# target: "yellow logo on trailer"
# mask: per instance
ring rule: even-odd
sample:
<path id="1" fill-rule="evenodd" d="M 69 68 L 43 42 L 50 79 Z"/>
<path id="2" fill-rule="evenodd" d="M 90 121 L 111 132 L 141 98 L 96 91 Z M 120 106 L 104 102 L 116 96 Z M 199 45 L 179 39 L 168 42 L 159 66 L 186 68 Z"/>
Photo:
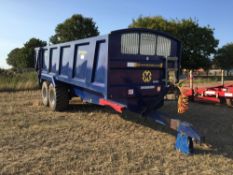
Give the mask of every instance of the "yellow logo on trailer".
<path id="1" fill-rule="evenodd" d="M 152 79 L 152 75 L 151 71 L 147 70 L 145 70 L 142 74 L 142 78 L 143 82 L 147 83 L 151 81 Z"/>

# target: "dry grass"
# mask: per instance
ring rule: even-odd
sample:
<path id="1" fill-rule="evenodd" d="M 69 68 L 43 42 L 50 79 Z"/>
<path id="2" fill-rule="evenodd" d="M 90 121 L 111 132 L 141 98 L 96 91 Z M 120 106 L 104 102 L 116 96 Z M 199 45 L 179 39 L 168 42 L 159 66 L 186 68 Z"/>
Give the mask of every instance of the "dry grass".
<path id="1" fill-rule="evenodd" d="M 118 115 L 100 107 L 92 105 L 71 105 L 69 111 L 57 113 L 51 112 L 41 104 L 39 91 L 24 91 L 15 93 L 0 93 L 0 174 L 106 174 L 207 174 L 211 175 L 218 174 L 233 174 L 233 109 L 222 106 L 195 104 L 191 104 L 191 110 L 183 116 L 184 120 L 191 121 L 207 138 L 207 143 L 212 145 L 212 147 L 197 146 L 198 149 L 196 154 L 192 156 L 186 156 L 177 152 L 172 148 L 175 141 L 174 133 L 158 125 L 152 126 L 139 119 L 131 119 L 125 120 Z M 175 114 L 176 112 L 176 103 L 169 100 L 161 110 Z"/>
<path id="2" fill-rule="evenodd" d="M 35 71 L 19 73 L 15 73 L 10 71 L 5 71 L 3 74 L 3 72 L 1 73 L 0 71 L 0 92 L 13 91 L 31 90 L 37 89 L 38 87 L 37 79 L 37 75 Z"/>

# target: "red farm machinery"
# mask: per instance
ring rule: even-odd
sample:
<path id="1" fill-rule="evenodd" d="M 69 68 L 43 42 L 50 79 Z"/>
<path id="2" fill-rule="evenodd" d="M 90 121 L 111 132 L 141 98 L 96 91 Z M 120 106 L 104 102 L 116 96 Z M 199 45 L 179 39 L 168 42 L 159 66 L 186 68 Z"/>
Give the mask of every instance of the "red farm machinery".
<path id="1" fill-rule="evenodd" d="M 194 78 L 193 73 L 194 72 L 190 71 L 189 80 L 189 88 L 187 89 L 185 89 L 185 95 L 192 101 L 205 102 L 209 102 L 216 103 L 225 104 L 230 107 L 233 107 L 233 84 L 225 83 L 224 80 L 224 71 L 222 71 L 221 80 L 221 85 L 212 86 L 208 87 L 194 87 Z"/>

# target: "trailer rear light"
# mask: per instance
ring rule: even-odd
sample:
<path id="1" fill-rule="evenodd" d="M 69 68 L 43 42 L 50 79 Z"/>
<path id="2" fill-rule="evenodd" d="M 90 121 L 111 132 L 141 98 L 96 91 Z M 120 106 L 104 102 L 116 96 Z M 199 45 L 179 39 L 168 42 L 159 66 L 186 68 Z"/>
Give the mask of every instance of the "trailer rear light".
<path id="1" fill-rule="evenodd" d="M 134 89 L 129 89 L 128 91 L 128 95 L 134 95 Z"/>
<path id="2" fill-rule="evenodd" d="M 161 86 L 157 86 L 157 89 L 156 87 L 157 92 L 160 92 L 161 90 Z"/>

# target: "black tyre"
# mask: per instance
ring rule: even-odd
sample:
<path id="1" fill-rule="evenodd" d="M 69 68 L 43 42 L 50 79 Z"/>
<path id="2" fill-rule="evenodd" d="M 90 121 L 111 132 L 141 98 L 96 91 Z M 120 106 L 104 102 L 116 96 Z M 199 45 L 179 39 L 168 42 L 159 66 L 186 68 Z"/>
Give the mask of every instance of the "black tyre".
<path id="1" fill-rule="evenodd" d="M 225 104 L 226 103 L 226 99 L 224 98 L 219 98 L 220 104 Z"/>
<path id="2" fill-rule="evenodd" d="M 229 98 L 227 98 L 226 101 L 227 106 L 232 107 L 233 107 L 233 99 Z"/>
<path id="3" fill-rule="evenodd" d="M 47 81 L 44 81 L 42 84 L 42 89 L 41 87 L 42 91 L 41 89 L 42 101 L 44 106 L 48 106 L 49 104 L 49 85 Z"/>
<path id="4" fill-rule="evenodd" d="M 156 107 L 156 109 L 161 108 L 164 104 L 164 99 L 162 99 L 158 104 Z"/>
<path id="5" fill-rule="evenodd" d="M 67 109 L 69 102 L 69 97 L 68 90 L 67 88 L 63 86 L 59 86 L 55 87 L 51 84 L 50 83 L 49 90 L 49 104 L 50 108 L 54 111 L 63 111 Z"/>

